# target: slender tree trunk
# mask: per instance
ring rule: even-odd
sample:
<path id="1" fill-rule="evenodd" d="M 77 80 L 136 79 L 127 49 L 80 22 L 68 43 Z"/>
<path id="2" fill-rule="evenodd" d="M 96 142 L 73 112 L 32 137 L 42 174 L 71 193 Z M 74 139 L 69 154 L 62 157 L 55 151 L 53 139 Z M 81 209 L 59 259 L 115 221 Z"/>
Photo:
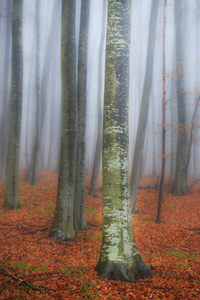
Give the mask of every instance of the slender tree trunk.
<path id="1" fill-rule="evenodd" d="M 166 84 L 165 79 L 166 75 L 165 66 L 165 43 L 166 23 L 166 16 L 167 4 L 167 0 L 165 0 L 164 9 L 164 17 L 163 36 L 163 104 L 162 111 L 163 109 L 162 116 L 162 164 L 161 175 L 160 184 L 159 197 L 158 204 L 157 217 L 156 222 L 159 223 L 161 222 L 161 212 L 162 200 L 163 188 L 165 172 L 165 163 L 166 159 L 165 154 L 166 134 Z"/>
<path id="2" fill-rule="evenodd" d="M 86 199 L 85 198 L 85 140 L 86 118 L 86 109 L 87 87 L 87 58 L 88 36 L 89 18 L 90 0 L 83 0 L 81 4 L 81 15 L 80 30 L 79 43 L 78 66 L 78 132 L 77 151 L 76 174 L 75 194 L 75 198 L 74 221 L 74 228 L 80 230 L 87 229 L 86 219 L 85 216 L 86 212 L 85 203 Z"/>
<path id="3" fill-rule="evenodd" d="M 129 140 L 128 107 L 129 89 L 129 68 L 130 20 L 131 4 L 130 0 L 125 1 L 121 0 L 116 1 L 112 0 L 108 0 L 108 11 L 106 57 L 105 84 L 104 109 L 103 151 L 103 217 L 102 222 L 103 226 L 102 233 L 102 241 L 100 257 L 96 269 L 99 275 L 103 278 L 118 280 L 132 280 L 146 277 L 152 273 L 142 260 L 137 250 L 134 238 L 132 220 L 129 186 L 129 154 L 128 156 Z"/>
<path id="4" fill-rule="evenodd" d="M 152 164 L 153 162 L 152 173 L 152 177 L 156 177 L 156 138 L 155 134 L 156 130 L 156 109 L 155 105 L 156 106 L 155 100 L 154 89 L 152 85 L 152 120 L 153 136 L 153 140 L 152 145 L 153 149 L 152 153 L 153 151 L 153 160 Z"/>
<path id="5" fill-rule="evenodd" d="M 104 81 L 103 70 L 105 66 L 103 64 L 104 54 L 105 56 L 104 47 L 105 36 L 106 30 L 105 32 L 106 18 L 106 1 L 103 1 L 103 13 L 102 26 L 102 30 L 100 44 L 99 50 L 98 67 L 98 83 L 99 81 L 98 90 L 98 126 L 97 139 L 95 153 L 92 172 L 91 180 L 90 184 L 89 195 L 93 196 L 94 194 L 95 187 L 97 184 L 99 176 L 99 171 L 101 162 L 102 146 L 103 121 L 103 112 L 102 103 L 104 87 Z"/>
<path id="6" fill-rule="evenodd" d="M 19 160 L 20 148 L 21 126 L 22 104 L 22 97 L 23 75 L 23 55 L 22 32 L 23 3 L 23 0 L 13 0 L 12 25 L 12 69 L 11 92 L 11 104 L 10 113 L 9 136 L 8 151 L 7 158 L 6 173 L 5 188 L 6 186 L 5 195 L 5 199 L 3 205 L 3 209 L 15 209 L 21 207 L 19 200 L 18 184 Z"/>
<path id="7" fill-rule="evenodd" d="M 191 128 L 189 138 L 188 149 L 188 153 L 186 163 L 186 179 L 187 177 L 188 170 L 190 159 L 192 149 L 193 139 L 195 127 L 195 121 L 198 110 L 200 99 L 200 95 L 196 101 L 194 110 L 191 122 Z"/>
<path id="8" fill-rule="evenodd" d="M 137 212 L 136 202 L 138 186 L 138 182 L 139 178 L 141 162 L 142 158 L 142 154 L 144 146 L 144 141 L 148 112 L 150 94 L 152 82 L 152 78 L 153 68 L 155 45 L 156 31 L 156 27 L 158 11 L 159 1 L 157 0 L 153 0 L 152 3 L 150 19 L 147 55 L 146 69 L 143 89 L 141 106 L 140 107 L 139 121 L 136 139 L 135 145 L 134 156 L 132 165 L 130 185 L 131 191 L 131 196 L 132 210 Z"/>
<path id="9" fill-rule="evenodd" d="M 62 240 L 71 240 L 75 238 L 73 222 L 74 197 L 75 179 L 75 170 L 77 139 L 77 96 L 76 89 L 77 91 L 76 80 L 76 42 L 75 25 L 76 5 L 76 1 L 72 0 L 63 0 L 62 5 L 62 40 L 61 51 L 62 73 L 62 126 L 61 147 L 60 162 L 58 186 L 56 208 L 52 228 L 50 233 L 50 237 Z"/>
<path id="10" fill-rule="evenodd" d="M 176 151 L 177 143 L 177 132 L 176 128 L 177 124 L 177 99 L 176 97 L 170 101 L 170 109 L 171 121 L 171 125 L 173 125 L 171 128 L 171 148 L 170 167 L 170 177 L 169 181 L 171 185 L 173 181 L 175 174 L 176 161 L 177 149 Z M 173 98 L 176 93 L 177 95 L 176 88 L 176 84 L 177 83 L 173 82 L 171 84 L 171 98 Z"/>
<path id="11" fill-rule="evenodd" d="M 36 0 L 35 2 L 36 8 L 36 57 L 36 61 L 35 72 L 36 72 L 35 76 L 36 82 L 35 81 L 36 93 L 36 118 L 35 139 L 33 149 L 32 171 L 31 174 L 31 185 L 36 185 L 38 172 L 39 164 L 39 160 L 40 140 L 40 135 L 41 131 L 40 126 L 40 117 L 41 119 L 40 112 L 41 114 L 40 108 L 41 98 L 40 77 L 40 0 Z"/>

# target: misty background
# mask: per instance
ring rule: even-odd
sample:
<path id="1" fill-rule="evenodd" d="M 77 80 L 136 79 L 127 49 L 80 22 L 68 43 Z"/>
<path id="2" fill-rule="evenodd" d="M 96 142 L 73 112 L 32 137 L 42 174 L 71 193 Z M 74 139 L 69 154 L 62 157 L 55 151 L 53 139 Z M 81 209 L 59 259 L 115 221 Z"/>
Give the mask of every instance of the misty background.
<path id="1" fill-rule="evenodd" d="M 42 111 L 43 124 L 42 131 L 42 141 L 40 153 L 40 170 L 58 170 L 60 150 L 61 122 L 61 0 L 42 0 L 40 11 L 41 40 L 40 45 L 40 69 L 42 106 L 45 107 Z M 35 50 L 36 34 L 35 1 L 24 0 L 23 17 L 23 54 L 24 58 L 23 73 L 23 101 L 22 124 L 20 158 L 20 169 L 26 169 L 30 166 L 35 133 L 36 111 L 35 62 Z M 133 1 L 132 6 L 131 30 L 130 65 L 130 87 L 129 104 L 130 138 L 130 167 L 133 159 L 135 140 L 139 118 L 139 113 L 145 74 L 149 28 L 149 22 L 152 0 Z M 149 110 L 145 136 L 145 143 L 142 168 L 142 173 L 157 176 L 161 173 L 162 111 L 162 51 L 164 11 L 164 1 L 160 1 L 156 31 L 156 41 Z M 103 15 L 103 0 L 92 0 L 90 10 L 88 56 L 87 110 L 86 127 L 86 173 L 92 172 L 95 148 L 97 138 L 98 90 L 99 75 L 98 70 L 98 60 L 102 30 L 105 26 Z M 192 117 L 199 90 L 199 79 L 200 71 L 199 51 L 200 13 L 200 4 L 194 0 L 184 0 L 184 62 L 180 62 L 180 69 L 177 71 L 185 74 L 186 109 L 188 132 L 188 139 L 191 126 Z M 166 97 L 167 101 L 166 120 L 166 175 L 171 173 L 171 141 L 172 131 L 177 132 L 176 122 L 172 123 L 172 112 L 176 105 L 176 89 L 175 40 L 174 13 L 174 0 L 168 0 L 167 7 L 166 40 Z M 12 6 L 12 1 L 0 0 L 0 38 L 1 42 L 0 51 L 0 124 L 9 125 L 9 107 L 11 68 L 11 30 Z M 199 158 L 199 110 L 198 108 L 195 124 L 188 175 L 196 179 L 200 177 Z M 78 48 L 79 26 L 81 1 L 77 0 L 77 46 Z M 1 125 L 0 130 L 1 137 L 6 131 Z M 0 147 L 6 146 L 1 141 Z M 104 42 L 104 54 L 105 50 L 105 40 Z M 101 105 L 103 106 L 103 97 Z"/>

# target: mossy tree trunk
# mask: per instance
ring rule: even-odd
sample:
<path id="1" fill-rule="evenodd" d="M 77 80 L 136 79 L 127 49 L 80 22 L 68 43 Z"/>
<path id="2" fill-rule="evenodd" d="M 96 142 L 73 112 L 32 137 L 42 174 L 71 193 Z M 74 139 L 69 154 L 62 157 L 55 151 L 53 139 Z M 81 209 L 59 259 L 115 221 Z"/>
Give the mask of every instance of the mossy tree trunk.
<path id="1" fill-rule="evenodd" d="M 75 205 L 74 214 L 74 228 L 80 230 L 87 229 L 85 201 L 86 201 L 85 192 L 85 146 L 86 122 L 86 109 L 87 87 L 87 58 L 88 40 L 89 18 L 90 0 L 82 0 L 81 7 L 80 33 L 79 38 L 78 68 L 78 131 L 77 152 L 76 173 L 75 186 L 75 190 L 74 207 Z"/>
<path id="2" fill-rule="evenodd" d="M 183 0 L 174 0 L 175 10 L 175 36 L 176 58 L 176 65 L 177 77 L 176 81 L 177 91 L 177 100 L 178 122 L 178 130 L 177 143 L 176 164 L 175 175 L 172 188 L 172 193 L 174 194 L 181 195 L 185 194 L 186 190 L 186 181 L 187 177 L 186 166 L 188 153 L 187 144 L 186 118 L 186 107 L 184 91 L 185 86 L 184 77 L 184 72 L 183 68 L 184 64 L 183 45 Z M 181 68 L 180 73 L 179 68 Z"/>
<path id="3" fill-rule="evenodd" d="M 102 241 L 100 257 L 96 269 L 99 275 L 103 278 L 118 280 L 132 280 L 140 278 L 144 278 L 151 274 L 151 271 L 145 264 L 138 253 L 134 238 L 132 220 L 129 186 L 129 161 L 128 157 L 129 139 L 128 108 L 129 86 L 129 56 L 130 34 L 130 23 L 131 1 L 115 0 L 108 0 L 108 7 L 107 35 L 106 50 L 105 88 L 104 105 L 104 118 L 103 141 L 103 216 Z"/>
<path id="4" fill-rule="evenodd" d="M 138 188 L 138 184 L 142 159 L 144 144 L 146 126 L 148 114 L 149 102 L 152 83 L 152 79 L 153 67 L 155 47 L 156 33 L 156 28 L 157 18 L 158 12 L 159 0 L 153 0 L 152 3 L 150 19 L 149 24 L 149 32 L 148 41 L 147 56 L 145 76 L 143 90 L 141 103 L 139 115 L 139 121 L 135 144 L 134 155 L 131 172 L 130 186 L 131 190 L 131 196 L 132 210 L 136 212 L 137 211 L 136 202 Z"/>
<path id="5" fill-rule="evenodd" d="M 74 198 L 75 178 L 76 147 L 77 141 L 77 103 L 76 70 L 76 42 L 75 27 L 76 5 L 76 1 L 72 0 L 63 0 L 62 5 L 62 42 L 61 46 L 62 88 L 62 123 L 61 148 L 59 174 L 56 208 L 52 228 L 50 233 L 50 237 L 63 240 L 72 240 L 75 236 L 74 232 L 73 219 Z"/>
<path id="6" fill-rule="evenodd" d="M 22 102 L 23 71 L 23 54 L 22 31 L 23 3 L 23 0 L 13 0 L 12 23 L 12 68 L 11 91 L 10 121 L 9 126 L 9 137 L 7 159 L 6 171 L 5 188 L 6 186 L 5 195 L 5 199 L 3 205 L 3 209 L 13 209 L 20 208 L 19 195 L 18 188 L 19 184 L 18 181 L 20 145 L 21 131 Z"/>

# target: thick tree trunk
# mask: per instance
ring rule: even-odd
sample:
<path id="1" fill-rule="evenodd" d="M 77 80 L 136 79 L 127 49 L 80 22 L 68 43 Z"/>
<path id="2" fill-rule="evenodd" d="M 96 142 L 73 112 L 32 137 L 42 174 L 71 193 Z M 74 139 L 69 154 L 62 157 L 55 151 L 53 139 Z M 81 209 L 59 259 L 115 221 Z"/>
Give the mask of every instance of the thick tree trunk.
<path id="1" fill-rule="evenodd" d="M 135 145 L 134 156 L 132 165 L 130 185 L 131 191 L 131 196 L 132 210 L 137 212 L 136 203 L 137 193 L 139 177 L 142 157 L 143 150 L 144 146 L 144 142 L 146 126 L 148 114 L 149 101 L 152 82 L 152 77 L 154 57 L 155 42 L 156 32 L 156 28 L 159 0 L 154 0 L 152 3 L 150 20 L 149 27 L 148 47 L 147 52 L 147 56 L 146 69 L 143 89 L 141 106 L 140 107 L 139 121 L 136 139 Z"/>
<path id="2" fill-rule="evenodd" d="M 77 145 L 77 102 L 76 69 L 76 41 L 75 26 L 76 4 L 75 0 L 63 0 L 62 5 L 62 44 L 61 49 L 62 71 L 62 124 L 61 147 L 60 162 L 58 186 L 56 208 L 52 228 L 50 233 L 50 237 L 63 240 L 71 240 L 75 238 L 73 223 L 74 195 L 75 181 L 76 143 Z"/>
<path id="3" fill-rule="evenodd" d="M 77 151 L 76 174 L 75 194 L 74 213 L 74 228 L 80 230 L 87 229 L 86 219 L 85 214 L 86 214 L 85 201 L 86 201 L 85 196 L 85 147 L 86 113 L 87 84 L 87 51 L 89 19 L 90 0 L 83 0 L 81 6 L 81 14 L 80 31 L 79 44 L 78 67 L 78 132 Z"/>
<path id="4" fill-rule="evenodd" d="M 9 136 L 8 151 L 7 158 L 6 173 L 5 188 L 6 186 L 5 195 L 5 199 L 3 205 L 3 209 L 13 209 L 20 208 L 18 185 L 19 160 L 20 148 L 21 126 L 22 104 L 22 97 L 23 75 L 23 55 L 22 32 L 23 4 L 23 0 L 13 0 L 12 25 L 12 69 L 11 92 L 11 104 L 10 113 Z"/>
<path id="5" fill-rule="evenodd" d="M 0 120 L 1 120 L 0 127 L 0 139 L 1 143 L 0 150 L 0 181 L 6 180 L 5 179 L 6 162 L 8 143 L 8 133 L 9 117 L 10 101 L 9 97 L 10 87 L 10 78 L 9 73 L 10 67 L 11 53 L 10 49 L 11 43 L 11 23 L 12 9 L 12 5 L 11 1 L 7 1 L 5 7 L 6 18 L 5 27 L 5 40 L 4 55 L 3 78 L 3 92 L 2 96 L 3 96 L 1 109 L 1 113 Z"/>
<path id="6" fill-rule="evenodd" d="M 118 280 L 132 280 L 140 278 L 144 278 L 151 274 L 151 270 L 144 263 L 138 253 L 134 238 L 133 231 L 131 208 L 129 185 L 129 160 L 128 156 L 129 140 L 128 108 L 129 88 L 129 67 L 130 17 L 131 5 L 129 0 L 125 1 L 121 0 L 118 1 L 108 0 L 108 13 L 106 55 L 105 86 L 104 111 L 103 150 L 103 218 L 102 241 L 100 257 L 96 269 L 99 275 L 103 278 Z"/>

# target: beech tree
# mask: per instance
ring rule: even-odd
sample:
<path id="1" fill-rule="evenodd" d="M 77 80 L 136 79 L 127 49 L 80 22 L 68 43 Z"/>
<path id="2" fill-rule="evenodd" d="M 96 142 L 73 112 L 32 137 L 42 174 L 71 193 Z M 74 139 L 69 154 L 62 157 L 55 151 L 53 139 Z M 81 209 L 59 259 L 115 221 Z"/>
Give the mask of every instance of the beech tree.
<path id="1" fill-rule="evenodd" d="M 129 86 L 129 65 L 130 25 L 131 0 L 108 0 L 107 38 L 106 45 L 105 91 L 104 100 L 104 111 L 103 150 L 103 199 L 102 240 L 100 257 L 96 269 L 99 275 L 103 278 L 118 280 L 132 280 L 149 276 L 151 271 L 142 260 L 138 252 L 134 238 L 132 220 L 129 186 L 129 160 L 128 156 L 129 140 L 128 108 Z"/>
<path id="2" fill-rule="evenodd" d="M 40 78 L 40 0 L 36 0 L 35 2 L 36 8 L 36 59 L 36 67 L 35 65 L 36 71 L 35 69 L 36 75 L 35 74 L 36 84 L 36 118 L 35 137 L 33 151 L 31 179 L 31 185 L 36 185 L 39 165 L 39 160 L 40 140 L 40 131 L 41 133 L 40 126 L 40 118 L 41 109 L 40 111 L 41 95 L 41 90 L 40 83 L 41 85 Z"/>
<path id="3" fill-rule="evenodd" d="M 1 8 L 3 12 L 3 8 L 4 8 L 6 16 L 5 29 L 5 45 L 2 50 L 4 55 L 3 60 L 3 72 L 2 87 L 3 85 L 2 102 L 0 116 L 0 139 L 1 143 L 0 150 L 0 181 L 6 180 L 5 179 L 6 161 L 8 142 L 8 126 L 9 114 L 10 102 L 9 97 L 10 87 L 9 82 L 10 74 L 9 70 L 10 70 L 9 66 L 10 66 L 11 55 L 10 51 L 11 41 L 11 27 L 12 9 L 12 5 L 11 1 L 6 1 L 6 3 L 1 2 L 2 7 Z"/>
<path id="4" fill-rule="evenodd" d="M 75 196 L 74 203 L 75 207 L 74 214 L 74 228 L 80 230 L 87 229 L 86 219 L 85 214 L 86 214 L 85 201 L 86 203 L 85 194 L 85 148 L 86 114 L 86 109 L 87 87 L 87 58 L 88 38 L 89 18 L 90 0 L 82 0 L 81 5 L 80 35 L 79 40 L 78 66 L 78 90 L 77 94 L 78 100 L 78 130 L 77 153 L 76 171 L 75 188 Z"/>
<path id="5" fill-rule="evenodd" d="M 62 124 L 61 147 L 60 161 L 57 199 L 53 225 L 50 233 L 50 237 L 63 240 L 70 240 L 75 238 L 74 230 L 73 219 L 74 197 L 76 156 L 77 132 L 77 105 L 76 72 L 76 38 L 75 31 L 76 1 L 72 0 L 63 0 L 62 5 L 62 43 L 61 47 L 62 85 Z"/>
<path id="6" fill-rule="evenodd" d="M 13 0 L 12 21 L 12 62 L 11 95 L 10 117 L 9 128 L 9 135 L 8 148 L 6 169 L 5 188 L 5 199 L 3 205 L 3 209 L 15 209 L 21 207 L 19 200 L 18 185 L 19 159 L 20 149 L 21 127 L 22 105 L 22 97 L 23 75 L 23 54 L 22 31 L 23 3 L 23 0 Z"/>
<path id="7" fill-rule="evenodd" d="M 142 157 L 144 145 L 145 132 L 148 114 L 149 103 L 151 87 L 152 83 L 152 75 L 154 58 L 154 54 L 156 34 L 156 25 L 158 12 L 159 0 L 153 0 L 152 3 L 150 19 L 149 24 L 149 30 L 148 43 L 147 56 L 145 76 L 141 103 L 139 115 L 139 121 L 137 133 L 136 137 L 134 155 L 131 172 L 130 186 L 131 190 L 131 199 L 132 207 L 133 211 L 137 212 L 136 203 L 139 177 L 140 173 L 140 169 L 142 161 Z"/>
<path id="8" fill-rule="evenodd" d="M 105 53 L 104 46 L 106 30 L 106 1 L 103 1 L 103 8 L 102 6 L 103 13 L 101 38 L 100 42 L 98 60 L 98 122 L 97 139 L 96 143 L 94 159 L 91 179 L 90 186 L 88 194 L 92 196 L 94 195 L 95 186 L 97 185 L 99 176 L 99 171 L 101 163 L 102 145 L 103 122 L 103 112 L 102 103 L 104 88 L 104 72 L 105 67 L 103 63 L 103 61 Z"/>
<path id="9" fill-rule="evenodd" d="M 161 222 L 161 212 L 162 200 L 163 188 L 165 172 L 165 165 L 166 155 L 165 151 L 166 143 L 166 80 L 165 76 L 166 78 L 165 53 L 165 45 L 166 25 L 166 16 L 167 4 L 167 0 L 165 0 L 164 7 L 164 17 L 163 36 L 163 83 L 163 87 L 162 116 L 162 162 L 161 175 L 160 182 L 159 197 L 158 204 L 157 217 L 156 222 L 159 223 Z"/>
<path id="10" fill-rule="evenodd" d="M 184 90 L 185 88 L 184 76 L 183 72 L 177 72 L 183 63 L 184 59 L 183 52 L 183 0 L 174 0 L 175 24 L 175 36 L 176 58 L 176 63 L 177 77 L 176 81 L 177 93 L 177 100 L 178 122 L 178 128 L 177 143 L 176 164 L 175 175 L 172 188 L 172 193 L 179 195 L 185 194 L 186 190 L 186 180 L 187 174 L 186 170 L 187 158 L 188 153 L 187 152 L 187 141 L 186 118 L 186 107 Z"/>

